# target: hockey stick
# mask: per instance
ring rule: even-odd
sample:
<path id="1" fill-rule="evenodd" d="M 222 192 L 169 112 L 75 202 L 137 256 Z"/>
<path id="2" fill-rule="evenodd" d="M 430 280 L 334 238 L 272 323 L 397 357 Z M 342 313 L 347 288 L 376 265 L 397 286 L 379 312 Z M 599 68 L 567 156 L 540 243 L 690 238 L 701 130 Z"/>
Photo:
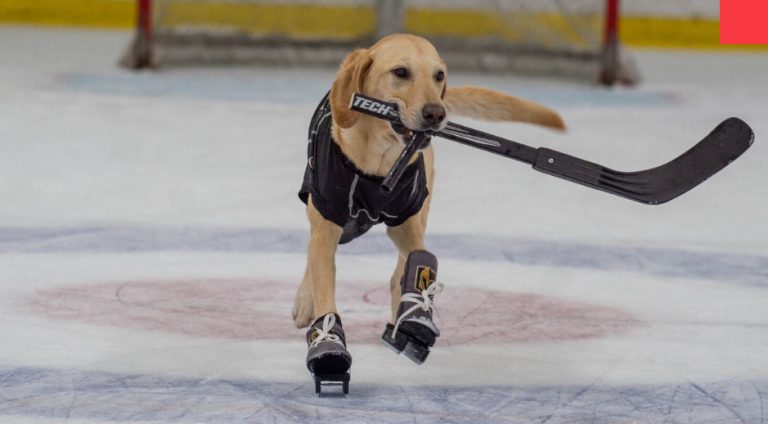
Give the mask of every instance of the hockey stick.
<path id="1" fill-rule="evenodd" d="M 385 192 L 390 193 L 398 183 L 408 165 L 410 159 L 417 151 L 426 147 L 429 143 L 431 138 L 426 132 L 416 132 L 403 150 L 393 166 L 384 179 L 381 185 L 381 187 Z"/>
<path id="2" fill-rule="evenodd" d="M 622 172 L 547 148 L 535 148 L 513 141 L 451 122 L 441 131 L 427 133 L 530 164 L 538 171 L 645 204 L 662 204 L 684 194 L 724 168 L 748 149 L 754 141 L 754 134 L 751 128 L 739 118 L 729 118 L 717 126 L 712 132 L 686 152 L 669 162 L 654 168 L 633 172 Z M 401 125 L 396 104 L 385 102 L 355 93 L 351 100 L 350 109 Z M 410 157 L 401 157 L 392 168 L 405 167 Z"/>

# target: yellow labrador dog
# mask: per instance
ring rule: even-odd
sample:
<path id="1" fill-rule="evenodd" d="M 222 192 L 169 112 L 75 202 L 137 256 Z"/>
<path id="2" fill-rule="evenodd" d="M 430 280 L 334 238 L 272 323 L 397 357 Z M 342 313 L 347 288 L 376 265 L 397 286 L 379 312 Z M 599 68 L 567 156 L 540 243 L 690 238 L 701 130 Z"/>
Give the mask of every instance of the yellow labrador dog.
<path id="1" fill-rule="evenodd" d="M 311 229 L 306 270 L 295 297 L 293 312 L 294 323 L 299 329 L 311 325 L 307 335 L 309 347 L 308 366 L 315 375 L 341 373 L 349 369 L 351 363 L 335 301 L 335 254 L 338 246 L 362 234 L 375 224 L 383 222 L 398 253 L 397 265 L 390 281 L 393 320 L 387 325 L 383 339 L 388 346 L 420 364 L 439 333 L 431 319 L 432 303 L 441 285 L 435 282 L 437 261 L 425 248 L 424 239 L 434 177 L 434 155 L 431 145 L 414 155 L 397 188 L 387 195 L 376 189 L 404 148 L 404 130 L 397 131 L 390 123 L 352 111 L 348 107 L 355 92 L 397 104 L 403 124 L 411 131 L 437 130 L 444 126 L 449 115 L 496 121 L 520 121 L 561 129 L 565 126 L 557 113 L 537 104 L 490 90 L 476 87 L 447 87 L 448 72 L 445 64 L 433 45 L 421 37 L 399 34 L 385 37 L 369 48 L 354 50 L 343 60 L 328 95 L 315 112 L 310 129 L 309 161 L 300 197 L 304 200 Z"/>

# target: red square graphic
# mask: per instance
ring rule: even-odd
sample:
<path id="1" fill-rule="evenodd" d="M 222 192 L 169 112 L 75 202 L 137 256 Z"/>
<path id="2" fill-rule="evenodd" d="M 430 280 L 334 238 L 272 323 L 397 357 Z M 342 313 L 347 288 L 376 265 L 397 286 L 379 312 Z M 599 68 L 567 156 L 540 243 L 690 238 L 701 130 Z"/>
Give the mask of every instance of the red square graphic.
<path id="1" fill-rule="evenodd" d="M 768 44 L 768 0 L 720 0 L 720 44 Z"/>

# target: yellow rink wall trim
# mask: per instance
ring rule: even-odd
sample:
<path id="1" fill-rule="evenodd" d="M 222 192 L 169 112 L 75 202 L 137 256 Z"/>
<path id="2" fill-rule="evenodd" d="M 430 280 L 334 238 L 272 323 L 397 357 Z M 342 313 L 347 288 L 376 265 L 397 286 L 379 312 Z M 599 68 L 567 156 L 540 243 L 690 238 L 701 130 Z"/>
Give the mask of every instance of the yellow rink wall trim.
<path id="1" fill-rule="evenodd" d="M 371 33 L 375 25 L 375 17 L 373 9 L 365 7 L 276 4 L 189 2 L 172 2 L 154 14 L 158 26 L 175 27 L 216 26 L 223 28 L 235 28 L 253 35 L 279 34 L 296 38 L 319 38 L 354 39 Z"/>
<path id="2" fill-rule="evenodd" d="M 15 24 L 92 27 L 103 28 L 130 28 L 135 26 L 136 16 L 136 2 L 132 0 L 0 0 L 0 23 Z"/>
<path id="3" fill-rule="evenodd" d="M 338 39 L 354 38 L 372 33 L 375 23 L 373 9 L 359 6 L 332 6 L 277 4 L 247 4 L 235 2 L 188 1 L 174 2 L 156 18 L 164 24 L 173 26 L 220 25 L 242 28 L 253 34 L 280 34 L 297 38 L 328 37 Z M 0 0 L 0 23 L 15 24 L 115 28 L 133 28 L 136 20 L 136 0 Z M 719 21 L 711 19 L 687 19 L 660 17 L 623 16 L 621 20 L 621 39 L 627 45 L 633 47 L 738 50 L 768 50 L 768 45 L 748 46 L 719 45 Z M 507 19 L 498 14 L 476 11 L 441 9 L 408 9 L 406 16 L 406 30 L 417 33 L 450 36 L 477 37 L 485 35 L 498 34 L 509 40 L 521 39 L 523 35 L 515 32 Z M 525 17 L 548 27 L 567 39 L 578 39 L 563 19 L 554 14 L 536 13 Z"/>

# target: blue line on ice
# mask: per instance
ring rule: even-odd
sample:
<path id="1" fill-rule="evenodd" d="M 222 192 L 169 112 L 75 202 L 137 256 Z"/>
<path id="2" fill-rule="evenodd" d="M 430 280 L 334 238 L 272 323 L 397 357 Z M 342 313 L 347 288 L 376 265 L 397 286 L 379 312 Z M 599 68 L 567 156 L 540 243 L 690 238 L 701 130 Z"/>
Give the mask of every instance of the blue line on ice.
<path id="1" fill-rule="evenodd" d="M 462 235 L 430 234 L 427 239 L 428 245 L 439 257 L 465 260 L 506 262 L 528 266 L 559 267 L 637 272 L 670 277 L 681 277 L 735 283 L 757 287 L 768 287 L 768 257 L 756 255 L 694 251 L 678 249 L 527 240 Z M 109 253 L 178 251 L 197 252 L 235 252 L 288 253 L 305 254 L 308 231 L 295 229 L 142 226 L 83 226 L 79 227 L 0 227 L 0 253 Z M 385 234 L 373 233 L 342 247 L 338 253 L 348 255 L 391 255 L 395 251 Z"/>
<path id="2" fill-rule="evenodd" d="M 26 367 L 22 368 L 0 367 L 0 415 L 15 415 L 82 420 L 189 422 L 202 423 L 281 422 L 377 422 L 464 423 L 553 422 L 592 423 L 597 417 L 606 422 L 656 423 L 661 422 L 730 422 L 757 423 L 765 421 L 761 398 L 768 393 L 768 381 L 729 380 L 708 383 L 689 381 L 677 384 L 618 386 L 547 386 L 543 387 L 503 386 L 450 387 L 432 386 L 403 387 L 382 385 L 353 384 L 349 398 L 316 398 L 311 383 L 281 383 L 255 380 L 200 379 Z"/>

